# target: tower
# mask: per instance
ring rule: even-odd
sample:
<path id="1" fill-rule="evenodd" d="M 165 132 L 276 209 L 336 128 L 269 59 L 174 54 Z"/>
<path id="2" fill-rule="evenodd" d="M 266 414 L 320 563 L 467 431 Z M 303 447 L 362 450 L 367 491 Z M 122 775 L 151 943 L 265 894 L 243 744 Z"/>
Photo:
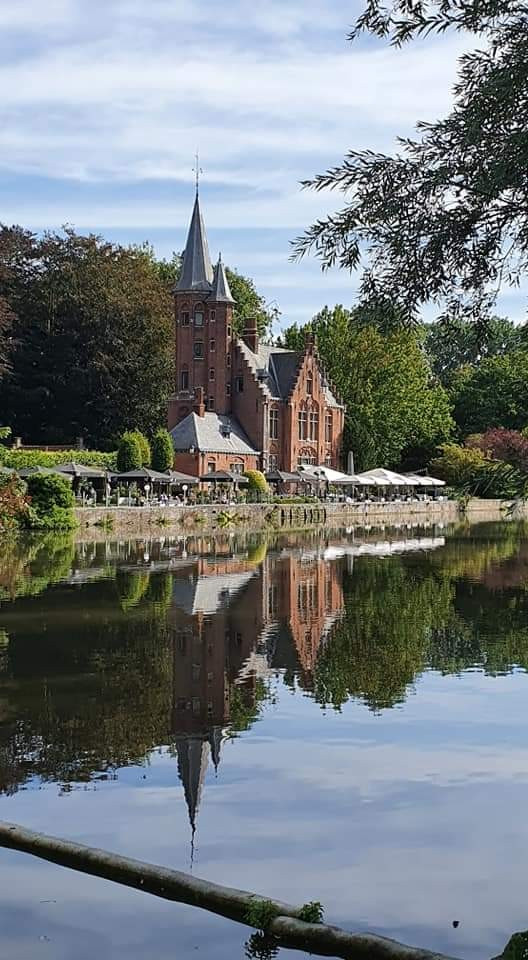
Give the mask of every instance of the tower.
<path id="1" fill-rule="evenodd" d="M 193 410 L 203 415 L 204 409 L 221 414 L 230 412 L 233 300 L 221 256 L 213 269 L 197 190 L 183 258 L 181 274 L 174 290 L 175 306 L 175 391 L 169 402 L 168 423 L 169 430 Z"/>

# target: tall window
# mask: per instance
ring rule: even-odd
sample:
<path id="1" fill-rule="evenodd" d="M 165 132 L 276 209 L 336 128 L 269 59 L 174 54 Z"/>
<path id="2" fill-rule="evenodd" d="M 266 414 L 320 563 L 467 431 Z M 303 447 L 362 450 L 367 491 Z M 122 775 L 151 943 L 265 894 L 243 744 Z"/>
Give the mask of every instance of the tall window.
<path id="1" fill-rule="evenodd" d="M 202 341 L 195 341 L 193 347 L 194 357 L 198 359 L 203 358 L 204 354 L 204 346 Z"/>
<path id="2" fill-rule="evenodd" d="M 182 326 L 189 326 L 190 320 L 190 316 L 189 311 L 183 311 L 182 314 Z"/>
<path id="3" fill-rule="evenodd" d="M 231 385 L 232 384 L 228 383 L 226 385 L 226 395 L 229 396 L 231 395 Z"/>
<path id="4" fill-rule="evenodd" d="M 180 377 L 180 384 L 181 390 L 188 390 L 189 386 L 189 375 L 188 370 L 184 368 L 181 372 Z"/>
<path id="5" fill-rule="evenodd" d="M 325 439 L 329 444 L 332 440 L 333 428 L 333 416 L 331 412 L 326 412 L 325 417 Z"/>
<path id="6" fill-rule="evenodd" d="M 237 376 L 235 381 L 236 387 L 236 391 L 239 393 L 244 392 L 244 381 L 243 376 Z"/>
<path id="7" fill-rule="evenodd" d="M 311 411 L 309 415 L 309 439 L 314 441 L 318 440 L 318 411 Z"/>
<path id="8" fill-rule="evenodd" d="M 269 454 L 268 461 L 268 467 L 270 471 L 276 470 L 278 467 L 278 458 L 276 454 Z"/>
<path id="9" fill-rule="evenodd" d="M 229 368 L 231 365 L 231 355 L 232 354 L 228 353 L 226 359 L 226 363 Z"/>
<path id="10" fill-rule="evenodd" d="M 210 341 L 209 346 L 210 352 L 215 352 L 216 344 L 215 340 L 213 339 L 211 340 Z"/>
<path id="11" fill-rule="evenodd" d="M 202 311 L 200 310 L 196 310 L 194 316 L 194 321 L 196 326 L 203 326 L 203 322 L 204 316 Z"/>
<path id="12" fill-rule="evenodd" d="M 215 404 L 215 400 L 214 396 L 209 396 L 208 401 L 208 408 L 210 411 L 214 410 Z"/>
<path id="13" fill-rule="evenodd" d="M 231 335 L 231 327 L 229 324 L 227 327 L 227 336 L 230 337 Z"/>
<path id="14" fill-rule="evenodd" d="M 300 410 L 298 417 L 298 434 L 299 440 L 307 440 L 307 429 L 308 419 L 306 410 Z"/>
<path id="15" fill-rule="evenodd" d="M 215 370 L 214 368 L 210 368 L 209 373 L 209 379 L 210 381 L 214 381 L 215 379 Z"/>
<path id="16" fill-rule="evenodd" d="M 311 396 L 312 394 L 313 396 L 313 376 L 311 372 L 308 372 L 306 380 L 306 384 L 307 394 Z"/>
<path id="17" fill-rule="evenodd" d="M 271 439 L 278 439 L 279 419 L 279 413 L 277 408 L 271 408 L 269 414 L 269 434 Z"/>
<path id="18" fill-rule="evenodd" d="M 211 322 L 215 322 L 216 318 L 216 312 L 214 309 L 210 311 L 210 320 Z"/>

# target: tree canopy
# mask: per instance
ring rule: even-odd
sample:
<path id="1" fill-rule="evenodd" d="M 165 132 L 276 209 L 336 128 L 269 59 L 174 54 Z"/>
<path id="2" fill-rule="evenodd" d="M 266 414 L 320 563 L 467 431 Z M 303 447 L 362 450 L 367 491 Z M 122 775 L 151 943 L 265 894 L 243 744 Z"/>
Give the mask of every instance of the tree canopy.
<path id="1" fill-rule="evenodd" d="M 463 366 L 452 376 L 449 390 L 451 399 L 454 405 L 454 415 L 460 436 L 465 437 L 470 434 L 481 433 L 492 427 L 503 427 L 508 429 L 521 430 L 528 426 L 528 350 L 517 350 L 508 354 L 489 357 L 474 365 Z"/>
<path id="2" fill-rule="evenodd" d="M 288 348 L 301 349 L 308 333 L 315 333 L 318 352 L 330 380 L 346 405 L 344 450 L 354 451 L 356 469 L 368 469 L 379 465 L 398 466 L 405 457 L 424 459 L 440 443 L 449 437 L 452 426 L 448 397 L 443 387 L 433 381 L 429 365 L 423 351 L 419 332 L 397 329 L 385 334 L 373 324 L 369 313 L 365 316 L 361 310 L 351 312 L 339 305 L 332 310 L 326 307 L 305 327 L 292 326 L 284 332 L 283 341 Z"/>
<path id="3" fill-rule="evenodd" d="M 461 55 L 452 111 L 446 118 L 432 123 L 418 123 L 416 138 L 400 138 L 394 155 L 352 149 L 341 163 L 304 184 L 316 190 L 337 190 L 345 194 L 345 207 L 314 224 L 294 242 L 297 257 L 314 250 L 325 268 L 337 264 L 345 268 L 362 270 L 359 295 L 365 302 L 391 296 L 407 318 L 416 317 L 419 306 L 429 301 L 439 305 L 447 316 L 463 315 L 479 321 L 489 312 L 503 283 L 519 284 L 528 264 L 528 104 L 526 89 L 528 58 L 526 5 L 518 0 L 419 0 L 411 5 L 405 0 L 393 0 L 387 7 L 379 0 L 369 0 L 349 39 L 365 31 L 400 45 L 431 33 L 442 33 L 449 29 L 469 31 L 478 36 L 481 47 Z"/>

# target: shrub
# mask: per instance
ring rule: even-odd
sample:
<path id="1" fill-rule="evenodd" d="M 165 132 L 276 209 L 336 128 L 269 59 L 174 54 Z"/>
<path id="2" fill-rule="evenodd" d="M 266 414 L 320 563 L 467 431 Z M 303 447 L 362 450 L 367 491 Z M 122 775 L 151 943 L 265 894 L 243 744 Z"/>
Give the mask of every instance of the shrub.
<path id="1" fill-rule="evenodd" d="M 174 451 L 171 437 L 167 430 L 160 428 L 154 435 L 152 443 L 152 465 L 153 469 L 163 472 L 169 471 L 172 467 L 174 459 Z"/>
<path id="2" fill-rule="evenodd" d="M 141 458 L 141 462 L 140 466 L 147 467 L 151 467 L 151 449 L 150 444 L 146 436 L 141 431 L 136 428 L 135 430 L 130 432 L 132 436 L 136 437 L 139 446 Z"/>
<path id="3" fill-rule="evenodd" d="M 29 450 L 14 448 L 8 448 L 0 444 L 0 465 L 17 469 L 33 466 L 53 467 L 58 464 L 74 461 L 89 466 L 95 466 L 114 470 L 116 466 L 116 452 L 109 453 L 98 451 L 89 451 L 76 449 L 57 451 L 35 450 Z"/>
<path id="4" fill-rule="evenodd" d="M 133 432 L 129 431 L 124 433 L 121 437 L 119 442 L 117 454 L 117 467 L 118 471 L 124 473 L 133 470 L 139 469 L 142 465 L 142 454 L 137 432 Z"/>
<path id="5" fill-rule="evenodd" d="M 490 498 L 503 498 L 508 499 L 526 496 L 528 484 L 528 475 L 509 463 L 486 457 L 481 449 L 473 447 L 462 447 L 455 444 L 445 444 L 441 448 L 441 455 L 430 463 L 432 473 L 445 481 L 456 490 L 468 495 Z"/>
<path id="6" fill-rule="evenodd" d="M 440 447 L 440 456 L 432 460 L 430 466 L 432 474 L 440 479 L 445 480 L 448 485 L 457 488 L 462 488 L 473 480 L 478 471 L 482 469 L 486 462 L 486 458 L 481 450 L 462 447 L 453 443 L 448 443 Z"/>
<path id="7" fill-rule="evenodd" d="M 15 475 L 5 472 L 0 471 L 0 535 L 13 531 L 28 513 L 28 502 L 25 495 L 26 487 L 22 480 Z"/>
<path id="8" fill-rule="evenodd" d="M 263 473 L 257 470 L 245 470 L 244 475 L 248 481 L 247 489 L 249 494 L 260 500 L 263 496 L 267 495 L 269 490 L 267 482 Z"/>
<path id="9" fill-rule="evenodd" d="M 72 529 L 75 525 L 73 509 L 75 503 L 70 481 L 58 474 L 35 474 L 27 478 L 27 491 L 30 501 L 30 507 L 25 523 L 32 528 L 45 529 Z"/>
<path id="10" fill-rule="evenodd" d="M 479 450 L 492 459 L 502 461 L 528 473 L 528 438 L 518 431 L 499 428 L 491 428 L 481 434 L 474 435 L 466 439 L 465 445 L 470 448 Z"/>

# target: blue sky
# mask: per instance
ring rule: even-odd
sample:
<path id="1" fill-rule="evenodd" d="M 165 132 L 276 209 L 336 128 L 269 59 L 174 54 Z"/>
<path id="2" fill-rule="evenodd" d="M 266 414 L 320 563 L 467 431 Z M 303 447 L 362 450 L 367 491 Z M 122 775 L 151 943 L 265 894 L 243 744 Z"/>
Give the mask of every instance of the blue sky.
<path id="1" fill-rule="evenodd" d="M 347 148 L 392 149 L 396 135 L 411 134 L 416 121 L 436 118 L 448 110 L 457 59 L 464 42 L 459 36 L 434 39 L 396 51 L 368 37 L 351 46 L 345 36 L 361 5 L 352 2 L 313 0 L 224 0 L 33 0 L 21 0 L 0 7 L 0 77 L 2 93 L 0 139 L 0 219 L 39 230 L 69 223 L 81 230 L 94 230 L 120 242 L 151 241 L 161 256 L 182 249 L 192 206 L 194 152 L 199 147 L 203 172 L 201 198 L 213 257 L 221 250 L 226 263 L 253 277 L 268 301 L 279 303 L 283 323 L 306 320 L 325 303 L 354 303 L 355 278 L 338 271 L 323 275 L 316 260 L 289 263 L 289 241 L 314 219 L 337 204 L 336 198 L 300 191 L 299 181 L 340 161 Z M 502 311 L 520 317 L 523 308 L 519 295 L 505 299 Z"/>

